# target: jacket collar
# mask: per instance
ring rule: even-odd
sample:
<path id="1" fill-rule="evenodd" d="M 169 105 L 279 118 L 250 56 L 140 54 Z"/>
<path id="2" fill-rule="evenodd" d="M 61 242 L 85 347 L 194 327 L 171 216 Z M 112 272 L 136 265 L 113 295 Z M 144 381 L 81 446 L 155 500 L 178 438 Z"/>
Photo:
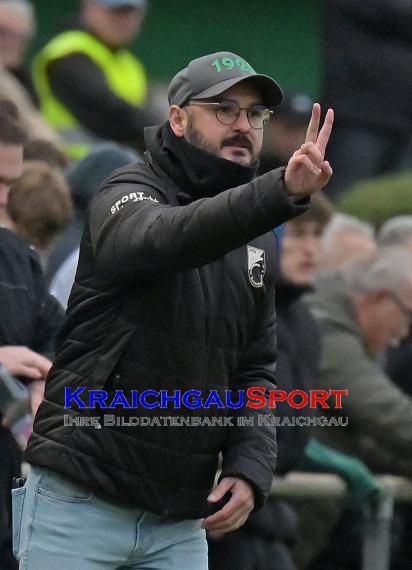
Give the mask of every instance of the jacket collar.
<path id="1" fill-rule="evenodd" d="M 176 137 L 168 122 L 158 126 L 145 128 L 145 139 L 148 151 L 146 155 L 147 161 L 156 163 L 162 170 L 177 186 L 179 203 L 187 203 L 200 198 L 214 196 L 228 189 L 248 183 L 255 177 L 259 165 L 258 161 L 250 167 L 243 166 L 228 160 L 218 157 L 200 149 L 189 143 L 182 137 Z"/>

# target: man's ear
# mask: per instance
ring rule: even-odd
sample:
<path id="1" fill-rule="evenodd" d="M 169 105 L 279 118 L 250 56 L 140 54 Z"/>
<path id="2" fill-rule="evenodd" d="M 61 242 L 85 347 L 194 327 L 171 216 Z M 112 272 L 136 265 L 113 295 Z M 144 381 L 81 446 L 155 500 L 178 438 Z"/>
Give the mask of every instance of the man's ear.
<path id="1" fill-rule="evenodd" d="M 177 137 L 183 137 L 186 131 L 188 121 L 188 117 L 187 112 L 183 109 L 176 105 L 172 105 L 169 109 L 169 122 L 172 129 L 174 133 Z"/>

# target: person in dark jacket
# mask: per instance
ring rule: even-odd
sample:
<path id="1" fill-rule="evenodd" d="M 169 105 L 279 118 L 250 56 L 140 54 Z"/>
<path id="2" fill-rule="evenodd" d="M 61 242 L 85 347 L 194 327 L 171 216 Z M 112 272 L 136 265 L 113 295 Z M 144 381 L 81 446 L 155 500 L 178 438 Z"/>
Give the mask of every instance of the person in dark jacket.
<path id="1" fill-rule="evenodd" d="M 334 199 L 338 199 L 349 187 L 357 182 L 399 169 L 410 145 L 412 130 L 412 100 L 410 96 L 412 88 L 412 3 L 396 0 L 370 0 L 364 3 L 357 0 L 324 0 L 322 4 L 321 21 L 324 61 L 322 96 L 323 105 L 333 106 L 337 118 L 333 136 L 328 147 L 328 158 L 334 166 L 334 176 L 326 192 Z"/>
<path id="2" fill-rule="evenodd" d="M 51 365 L 54 337 L 62 320 L 62 311 L 55 299 L 47 294 L 38 257 L 20 238 L 8 229 L 0 227 L 0 362 L 8 372 L 18 377 L 31 386 L 43 381 Z M 22 454 L 7 424 L 7 413 L 4 418 L 0 412 L 0 569 L 10 570 L 18 567 L 12 553 L 11 534 L 11 513 L 10 492 L 13 477 L 19 476 L 21 466 Z M 20 124 L 16 106 L 10 101 L 0 98 L 0 213 L 7 205 L 10 187 L 21 176 L 23 168 L 23 148 L 26 138 L 24 130 Z M 0 401 L 0 410 L 2 410 L 4 401 Z"/>
<path id="3" fill-rule="evenodd" d="M 271 414 L 268 395 L 275 383 L 275 241 L 271 228 L 305 211 L 309 195 L 327 183 L 333 171 L 323 158 L 334 118 L 330 109 L 320 130 L 320 106 L 315 103 L 305 144 L 296 151 L 286 167 L 255 178 L 265 125 L 283 96 L 275 80 L 256 73 L 246 60 L 229 52 L 218 52 L 195 59 L 174 77 L 169 88 L 169 121 L 146 131 L 146 162 L 117 171 L 92 199 L 80 248 L 79 263 L 65 321 L 58 337 L 56 358 L 48 378 L 45 399 L 39 409 L 25 457 L 33 466 L 25 486 L 15 494 L 16 511 L 23 501 L 19 540 L 19 558 L 32 570 L 48 567 L 98 569 L 127 567 L 186 570 L 207 568 L 205 529 L 217 537 L 241 526 L 253 509 L 257 510 L 270 492 L 276 457 L 275 427 L 258 425 L 258 412 Z M 245 391 L 257 387 L 263 401 L 258 409 L 246 405 Z M 220 452 L 223 458 L 219 483 L 211 493 Z M 90 406 L 89 397 L 99 397 L 98 407 Z M 56 520 L 65 519 L 64 529 Z"/>

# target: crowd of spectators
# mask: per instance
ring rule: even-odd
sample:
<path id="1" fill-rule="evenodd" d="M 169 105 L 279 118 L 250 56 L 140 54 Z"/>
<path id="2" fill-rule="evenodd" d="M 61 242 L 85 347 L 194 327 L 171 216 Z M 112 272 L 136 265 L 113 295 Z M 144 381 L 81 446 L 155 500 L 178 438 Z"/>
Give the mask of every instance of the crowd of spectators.
<path id="1" fill-rule="evenodd" d="M 294 410 L 281 401 L 277 416 L 346 417 L 347 426 L 278 428 L 278 473 L 281 477 L 294 470 L 335 473 L 348 484 L 349 504 L 311 503 L 304 505 L 271 498 L 259 512 L 252 514 L 244 527 L 221 540 L 209 539 L 210 569 L 345 570 L 360 568 L 359 537 L 352 528 L 361 529 L 361 507 L 380 492 L 375 474 L 390 473 L 412 479 L 412 214 L 389 219 L 379 228 L 338 210 L 333 200 L 357 180 L 378 175 L 401 163 L 411 132 L 412 49 L 410 27 L 412 12 L 407 3 L 393 0 L 366 2 L 330 1 L 324 17 L 326 66 L 323 99 L 337 111 L 337 129 L 333 136 L 330 158 L 337 175 L 324 196 L 316 195 L 307 213 L 275 230 L 278 247 L 277 315 L 278 323 L 278 389 L 283 390 L 348 390 L 340 408 Z M 33 77 L 23 65 L 27 43 L 36 32 L 36 17 L 29 0 L 0 0 L 0 363 L 27 387 L 28 403 L 10 424 L 0 399 L 0 569 L 7 570 L 18 568 L 11 551 L 11 516 L 9 492 L 13 478 L 21 475 L 22 453 L 53 357 L 54 341 L 68 302 L 77 264 L 81 236 L 89 202 L 103 181 L 117 168 L 143 159 L 145 126 L 164 121 L 163 111 L 150 107 L 148 78 L 142 64 L 125 48 L 144 22 L 146 1 L 132 0 L 115 10 L 107 0 L 85 0 L 77 18 L 36 56 Z M 307 93 L 291 91 L 267 129 L 259 174 L 285 164 L 303 142 L 313 103 Z M 412 517 L 408 509 L 401 510 L 392 564 L 399 570 L 412 567 L 412 556 L 406 545 Z M 362 45 L 377 45 L 380 56 Z"/>

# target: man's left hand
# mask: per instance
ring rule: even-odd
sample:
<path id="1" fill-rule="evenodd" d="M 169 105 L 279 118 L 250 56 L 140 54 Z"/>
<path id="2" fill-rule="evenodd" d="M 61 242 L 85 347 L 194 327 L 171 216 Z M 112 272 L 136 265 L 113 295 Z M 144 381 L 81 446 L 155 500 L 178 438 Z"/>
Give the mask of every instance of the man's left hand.
<path id="1" fill-rule="evenodd" d="M 228 493 L 230 493 L 230 499 L 222 509 L 203 520 L 202 527 L 206 529 L 212 538 L 220 538 L 226 533 L 237 529 L 245 523 L 254 506 L 254 493 L 251 486 L 243 480 L 233 477 L 226 477 L 221 480 L 219 484 L 208 497 L 209 503 L 215 503 L 222 499 Z"/>

